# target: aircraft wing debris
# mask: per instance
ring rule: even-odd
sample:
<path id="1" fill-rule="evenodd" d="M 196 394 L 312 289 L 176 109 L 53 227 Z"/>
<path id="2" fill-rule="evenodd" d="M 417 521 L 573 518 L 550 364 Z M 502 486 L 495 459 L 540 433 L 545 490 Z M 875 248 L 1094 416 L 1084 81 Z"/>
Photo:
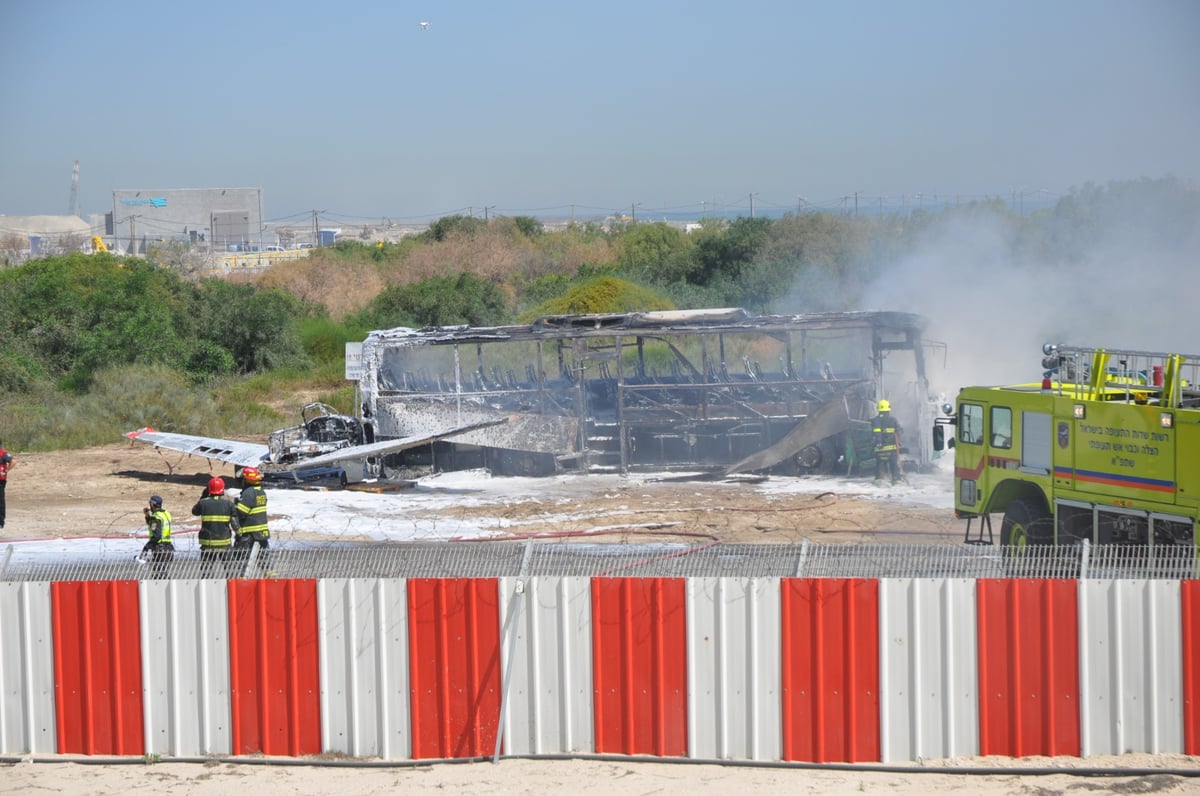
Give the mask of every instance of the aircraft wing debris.
<path id="1" fill-rule="evenodd" d="M 424 445 L 443 439 L 468 432 L 505 423 L 507 419 L 501 418 L 446 429 L 441 431 L 343 448 L 333 452 L 297 461 L 288 465 L 287 469 L 293 471 L 301 471 L 314 468 L 331 466 L 346 462 L 359 461 Z"/>
<path id="2" fill-rule="evenodd" d="M 226 462 L 237 467 L 258 466 L 268 459 L 269 454 L 268 445 L 216 438 L 157 431 L 147 426 L 136 431 L 128 432 L 124 435 L 132 441 L 149 444 L 158 447 Z"/>

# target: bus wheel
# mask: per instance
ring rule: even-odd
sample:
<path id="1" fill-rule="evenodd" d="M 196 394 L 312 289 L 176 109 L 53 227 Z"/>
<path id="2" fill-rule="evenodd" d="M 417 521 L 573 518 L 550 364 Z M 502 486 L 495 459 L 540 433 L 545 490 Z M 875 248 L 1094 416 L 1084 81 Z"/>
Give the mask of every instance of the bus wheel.
<path id="1" fill-rule="evenodd" d="M 830 460 L 830 455 L 823 443 L 816 443 L 805 447 L 794 456 L 794 461 L 797 471 L 801 474 L 814 472 L 828 467 Z"/>
<path id="2" fill-rule="evenodd" d="M 1052 519 L 1035 500 L 1021 498 L 1010 503 L 1004 515 L 1001 530 L 1001 545 L 1021 548 L 1034 545 L 1046 545 L 1052 543 Z"/>

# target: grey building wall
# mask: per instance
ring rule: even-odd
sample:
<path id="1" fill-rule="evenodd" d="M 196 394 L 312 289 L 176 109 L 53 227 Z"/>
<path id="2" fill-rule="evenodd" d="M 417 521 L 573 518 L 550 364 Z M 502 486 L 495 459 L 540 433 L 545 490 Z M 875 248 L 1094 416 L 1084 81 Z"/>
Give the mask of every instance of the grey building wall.
<path id="1" fill-rule="evenodd" d="M 212 189 L 133 189 L 113 191 L 113 236 L 132 252 L 140 251 L 142 240 L 183 240 L 209 246 L 215 251 L 222 252 L 240 246 L 261 250 L 263 243 L 262 188 L 216 188 Z"/>

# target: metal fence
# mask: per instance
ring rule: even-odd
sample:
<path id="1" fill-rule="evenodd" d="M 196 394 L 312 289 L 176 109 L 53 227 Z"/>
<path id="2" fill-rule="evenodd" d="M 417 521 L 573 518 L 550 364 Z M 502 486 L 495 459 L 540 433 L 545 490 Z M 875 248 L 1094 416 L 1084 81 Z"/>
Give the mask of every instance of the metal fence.
<path id="1" fill-rule="evenodd" d="M 611 577 L 988 578 L 1147 579 L 1200 579 L 1200 559 L 1192 546 L 1146 548 L 1128 545 L 1009 548 L 997 546 L 939 546 L 907 544 L 722 544 L 597 544 L 527 540 L 523 541 L 417 542 L 342 544 L 296 549 L 275 549 L 262 556 L 206 562 L 193 552 L 177 552 L 170 563 L 146 562 L 113 553 L 67 558 L 57 552 L 22 550 L 11 544 L 0 550 L 0 582 L 228 578 L 477 578 L 546 576 Z"/>

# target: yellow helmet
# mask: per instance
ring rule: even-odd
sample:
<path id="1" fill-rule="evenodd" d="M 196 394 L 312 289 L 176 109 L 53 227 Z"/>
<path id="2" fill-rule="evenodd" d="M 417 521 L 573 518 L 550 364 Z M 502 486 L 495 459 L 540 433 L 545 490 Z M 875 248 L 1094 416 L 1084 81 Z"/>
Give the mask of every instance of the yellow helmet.
<path id="1" fill-rule="evenodd" d="M 890 403 L 887 399 L 880 399 L 877 406 L 879 412 L 889 412 L 891 408 Z"/>

